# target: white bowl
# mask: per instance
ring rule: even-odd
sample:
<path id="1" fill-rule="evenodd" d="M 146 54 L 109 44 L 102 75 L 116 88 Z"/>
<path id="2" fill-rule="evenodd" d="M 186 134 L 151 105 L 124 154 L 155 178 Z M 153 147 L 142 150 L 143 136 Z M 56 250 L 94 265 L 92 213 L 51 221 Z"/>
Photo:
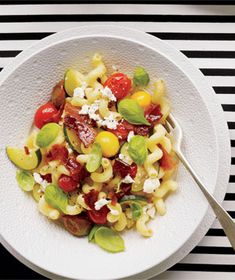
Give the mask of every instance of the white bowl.
<path id="1" fill-rule="evenodd" d="M 221 201 L 225 193 L 229 172 L 230 151 L 228 132 L 221 109 L 214 98 L 212 89 L 208 86 L 200 72 L 192 66 L 184 56 L 159 39 L 135 30 L 108 26 L 91 26 L 73 29 L 48 37 L 21 53 L 1 74 L 0 87 L 1 153 L 0 157 L 1 167 L 1 199 L 0 204 L 1 212 L 1 241 L 8 250 L 21 261 L 35 270 L 51 278 L 82 279 L 115 279 L 128 277 L 143 279 L 163 271 L 183 258 L 200 240 L 209 228 L 214 218 L 206 200 L 187 172 L 180 165 L 178 180 L 180 187 L 178 192 L 167 199 L 167 214 L 152 221 L 150 225 L 154 232 L 154 237 L 147 239 L 141 237 L 134 231 L 125 232 L 123 236 L 126 244 L 126 251 L 118 254 L 110 254 L 89 243 L 86 238 L 76 238 L 40 214 L 32 197 L 21 191 L 15 182 L 15 168 L 7 159 L 4 148 L 8 145 L 21 145 L 31 126 L 35 110 L 41 104 L 47 101 L 54 84 L 62 78 L 66 69 L 72 66 L 85 70 L 89 68 L 90 57 L 97 51 L 101 53 L 109 69 L 114 65 L 121 71 L 132 72 L 135 66 L 141 65 L 147 69 L 152 79 L 163 78 L 166 82 L 173 113 L 182 126 L 184 133 L 183 151 L 211 192 Z"/>

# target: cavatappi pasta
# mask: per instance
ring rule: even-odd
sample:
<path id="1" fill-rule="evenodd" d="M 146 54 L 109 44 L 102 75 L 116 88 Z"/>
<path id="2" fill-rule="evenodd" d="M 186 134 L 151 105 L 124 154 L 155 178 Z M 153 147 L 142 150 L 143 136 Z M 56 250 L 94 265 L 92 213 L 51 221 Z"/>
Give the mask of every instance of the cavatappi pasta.
<path id="1" fill-rule="evenodd" d="M 31 192 L 41 213 L 51 220 L 61 220 L 68 231 L 76 236 L 88 235 L 89 241 L 93 241 L 108 251 L 117 252 L 124 250 L 124 243 L 119 234 L 124 230 L 135 229 L 144 237 L 151 237 L 155 229 L 150 228 L 149 221 L 160 215 L 165 215 L 166 211 L 165 201 L 168 195 L 177 190 L 177 183 L 174 179 L 177 167 L 177 160 L 173 149 L 172 140 L 164 126 L 165 121 L 170 111 L 169 103 L 166 97 L 165 82 L 161 79 L 153 82 L 144 68 L 136 66 L 132 77 L 120 72 L 109 73 L 107 69 L 101 55 L 97 53 L 91 59 L 92 70 L 87 73 L 82 73 L 75 69 L 67 70 L 63 79 L 52 89 L 51 100 L 39 107 L 35 113 L 34 122 L 35 128 L 29 136 L 23 149 L 14 147 L 6 147 L 7 154 L 10 159 L 18 168 L 16 178 L 19 185 L 24 191 Z M 116 241 L 112 244 L 114 236 Z M 104 243 L 102 238 L 106 238 Z"/>

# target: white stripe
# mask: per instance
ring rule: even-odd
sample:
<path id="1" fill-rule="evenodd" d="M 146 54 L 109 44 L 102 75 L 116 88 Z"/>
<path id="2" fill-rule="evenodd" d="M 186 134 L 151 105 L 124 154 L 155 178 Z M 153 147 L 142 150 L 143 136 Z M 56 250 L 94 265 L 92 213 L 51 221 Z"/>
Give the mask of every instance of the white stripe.
<path id="1" fill-rule="evenodd" d="M 231 156 L 234 157 L 235 157 L 235 147 L 231 147 Z"/>
<path id="2" fill-rule="evenodd" d="M 0 42 L 0 50 L 24 50 L 24 49 L 29 47 L 30 46 L 34 43 L 38 41 L 39 40 L 7 40 L 3 40 L 1 41 Z"/>
<path id="3" fill-rule="evenodd" d="M 230 129 L 229 131 L 230 135 L 230 139 L 231 139 L 235 140 L 235 129 Z"/>
<path id="4" fill-rule="evenodd" d="M 96 4 L 91 5 L 83 4 L 78 5 L 74 4 L 75 5 L 57 5 L 55 10 L 55 5 L 21 5 L 23 6 L 14 5 L 0 6 L 0 14 L 7 15 L 44 14 L 109 14 L 161 14 L 168 15 L 166 14 L 181 15 L 234 15 L 235 11 L 235 7 L 232 5 L 226 6 L 214 5 L 212 10 L 211 5 L 153 5 L 135 4 L 137 5 L 127 4 L 123 5 L 117 4 L 108 4 L 104 5 Z"/>
<path id="5" fill-rule="evenodd" d="M 186 263 L 203 264 L 228 264 L 233 265 L 235 262 L 235 255 L 213 254 L 189 254 L 188 256 L 183 259 L 180 263 Z M 203 279 L 208 279 L 206 278 L 200 278 Z M 223 279 L 222 277 L 221 279 Z"/>
<path id="6" fill-rule="evenodd" d="M 223 201 L 222 206 L 228 211 L 235 211 L 235 202 L 233 201 Z"/>
<path id="7" fill-rule="evenodd" d="M 226 121 L 231 122 L 235 122 L 235 112 L 225 112 L 225 117 Z M 230 102 L 231 104 L 235 104 L 235 103 Z"/>
<path id="8" fill-rule="evenodd" d="M 225 77 L 217 76 L 205 76 L 205 77 L 210 85 L 213 86 L 235 86 L 235 80 L 234 76 L 228 77 L 230 76 L 223 76 Z"/>
<path id="9" fill-rule="evenodd" d="M 229 183 L 227 189 L 227 193 L 235 193 L 235 183 Z"/>
<path id="10" fill-rule="evenodd" d="M 231 247 L 231 246 L 227 237 L 225 236 L 205 236 L 198 245 L 199 246 L 208 246 L 225 247 Z"/>
<path id="11" fill-rule="evenodd" d="M 234 278 L 234 273 L 230 272 L 213 272 L 195 271 L 167 271 L 150 279 L 153 280 L 199 280 L 203 280 L 208 279 L 219 280 L 223 279 L 224 280 L 233 280 Z"/>
<path id="12" fill-rule="evenodd" d="M 186 33 L 184 32 L 195 33 L 234 33 L 235 23 L 188 23 L 160 22 L 104 22 L 59 22 L 59 16 L 58 18 L 58 22 L 41 22 L 25 23 L 0 23 L 0 28 L 1 32 L 5 33 L 14 32 L 56 32 L 64 30 L 70 28 L 82 26 L 87 25 L 106 25 L 108 24 L 133 28 L 143 31 L 148 32 L 179 32 Z"/>
<path id="13" fill-rule="evenodd" d="M 213 41 L 187 40 L 164 40 L 176 48 L 180 50 L 209 50 L 214 51 L 212 50 L 230 51 L 234 51 L 235 49 L 235 41 Z M 235 67 L 234 63 L 233 66 Z"/>
<path id="14" fill-rule="evenodd" d="M 235 165 L 231 165 L 230 175 L 231 173 L 231 175 L 235 175 Z M 233 203 L 235 204 L 235 200 Z M 235 190 L 235 187 L 234 188 Z"/>
<path id="15" fill-rule="evenodd" d="M 233 59 L 219 59 L 201 58 L 190 58 L 190 61 L 198 68 L 229 68 L 234 69 L 235 67 L 235 60 Z M 212 46 L 213 44 L 213 42 L 215 41 L 211 41 Z"/>
<path id="16" fill-rule="evenodd" d="M 12 58 L 5 57 L 7 58 L 3 57 L 0 57 L 0 67 L 3 68 L 4 67 L 14 59 Z"/>
<path id="17" fill-rule="evenodd" d="M 216 97 L 221 104 L 235 104 L 235 94 L 216 94 Z M 235 113 L 232 114 L 235 115 Z"/>

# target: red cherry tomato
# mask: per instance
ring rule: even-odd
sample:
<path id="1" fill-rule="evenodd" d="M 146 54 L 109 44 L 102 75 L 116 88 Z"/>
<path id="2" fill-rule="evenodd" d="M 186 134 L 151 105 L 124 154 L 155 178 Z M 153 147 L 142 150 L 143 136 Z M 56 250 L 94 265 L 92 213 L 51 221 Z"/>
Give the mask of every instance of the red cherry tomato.
<path id="1" fill-rule="evenodd" d="M 94 222 L 96 224 L 105 224 L 107 221 L 107 215 L 109 211 L 110 211 L 106 205 L 101 208 L 101 209 L 97 211 L 98 210 L 91 210 L 87 211 L 88 215 L 88 216 L 92 222 Z"/>
<path id="2" fill-rule="evenodd" d="M 52 103 L 49 102 L 43 105 L 38 108 L 35 114 L 34 120 L 35 124 L 38 128 L 41 128 L 46 124 L 50 122 L 58 122 L 60 118 L 60 113 Z"/>
<path id="3" fill-rule="evenodd" d="M 62 174 L 59 179 L 58 182 L 59 187 L 63 190 L 63 191 L 68 192 L 76 190 L 78 183 L 72 179 L 72 177 Z"/>
<path id="4" fill-rule="evenodd" d="M 112 92 L 118 100 L 119 100 L 125 97 L 129 92 L 131 88 L 131 80 L 125 74 L 121 73 L 116 73 L 112 75 L 105 81 L 104 86 L 105 88 L 106 86 L 110 88 Z"/>

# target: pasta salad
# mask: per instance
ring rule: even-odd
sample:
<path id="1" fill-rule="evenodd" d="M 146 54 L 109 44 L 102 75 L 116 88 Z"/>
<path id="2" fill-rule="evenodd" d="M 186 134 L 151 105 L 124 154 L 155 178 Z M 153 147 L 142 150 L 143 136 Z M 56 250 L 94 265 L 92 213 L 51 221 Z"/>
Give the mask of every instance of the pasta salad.
<path id="1" fill-rule="evenodd" d="M 88 240 L 95 243 L 109 252 L 122 252 L 125 248 L 124 241 L 119 233 L 132 228 L 145 237 L 150 237 L 153 233 L 147 222 L 159 215 L 164 215 L 166 211 L 165 198 L 177 189 L 177 182 L 174 180 L 178 163 L 172 145 L 172 140 L 163 125 L 170 111 L 169 103 L 165 95 L 165 83 L 161 78 L 154 82 L 150 81 L 149 75 L 143 67 L 136 67 L 130 76 L 115 69 L 113 73 L 108 72 L 100 54 L 96 53 L 92 58 L 92 70 L 88 73 L 82 73 L 75 69 L 70 69 L 66 71 L 64 78 L 52 89 L 50 101 L 37 108 L 34 118 L 34 128 L 28 137 L 23 148 L 7 146 L 6 151 L 10 160 L 19 168 L 16 173 L 16 179 L 19 185 L 24 191 L 32 193 L 40 212 L 52 220 L 59 220 L 66 230 L 75 236 L 88 236 Z"/>

